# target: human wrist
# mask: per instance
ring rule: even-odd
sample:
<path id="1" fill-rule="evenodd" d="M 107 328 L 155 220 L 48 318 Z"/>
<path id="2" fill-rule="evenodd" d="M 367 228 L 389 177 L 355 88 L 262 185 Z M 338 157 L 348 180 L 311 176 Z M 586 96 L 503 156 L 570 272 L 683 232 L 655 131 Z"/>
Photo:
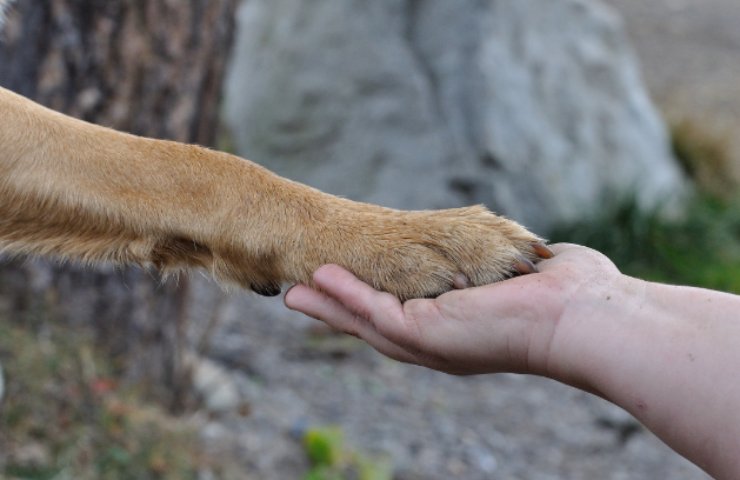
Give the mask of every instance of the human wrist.
<path id="1" fill-rule="evenodd" d="M 650 292 L 656 285 L 616 272 L 605 275 L 594 275 L 571 287 L 569 294 L 564 296 L 560 315 L 555 326 L 545 375 L 560 381 L 603 396 L 608 396 L 612 380 L 621 370 L 627 348 L 639 348 L 640 341 L 639 337 L 649 325 L 636 318 L 636 313 L 643 313 L 650 301 Z"/>

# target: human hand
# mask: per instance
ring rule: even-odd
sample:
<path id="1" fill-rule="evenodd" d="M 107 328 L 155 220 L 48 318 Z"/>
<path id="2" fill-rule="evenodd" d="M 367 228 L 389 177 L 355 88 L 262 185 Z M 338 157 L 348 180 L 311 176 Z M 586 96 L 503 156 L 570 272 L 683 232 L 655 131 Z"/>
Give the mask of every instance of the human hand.
<path id="1" fill-rule="evenodd" d="M 455 374 L 510 372 L 542 375 L 600 395 L 627 410 L 670 446 L 717 478 L 740 478 L 740 462 L 736 454 L 740 431 L 737 422 L 729 421 L 740 406 L 740 390 L 733 380 L 740 356 L 737 344 L 740 334 L 740 296 L 694 288 L 654 284 L 621 275 L 612 262 L 594 250 L 575 245 L 561 244 L 552 246 L 555 256 L 538 264 L 539 272 L 478 288 L 452 291 L 432 300 L 410 300 L 403 304 L 391 295 L 374 290 L 340 267 L 329 265 L 315 271 L 314 282 L 319 291 L 298 284 L 285 295 L 286 306 L 324 321 L 333 327 L 363 339 L 388 357 Z"/>
<path id="2" fill-rule="evenodd" d="M 556 339 L 556 333 L 562 328 L 568 310 L 588 307 L 588 301 L 572 302 L 573 297 L 609 288 L 621 277 L 615 266 L 599 252 L 580 246 L 560 244 L 553 246 L 555 257 L 538 263 L 539 273 L 530 274 L 483 287 L 452 291 L 434 299 L 411 300 L 402 304 L 392 295 L 374 290 L 340 267 L 333 265 L 323 266 L 315 272 L 313 279 L 318 291 L 303 285 L 294 286 L 285 296 L 286 306 L 323 321 L 336 329 L 361 338 L 385 355 L 400 361 L 417 364 L 454 374 L 472 374 L 502 372 L 528 373 L 557 376 L 559 367 L 571 355 L 566 351 L 572 343 L 567 339 Z"/>

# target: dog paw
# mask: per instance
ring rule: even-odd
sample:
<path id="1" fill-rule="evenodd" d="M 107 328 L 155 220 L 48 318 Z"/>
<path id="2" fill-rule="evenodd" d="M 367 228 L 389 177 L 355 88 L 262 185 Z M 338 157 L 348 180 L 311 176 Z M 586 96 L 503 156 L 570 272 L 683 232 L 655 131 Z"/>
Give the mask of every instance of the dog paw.
<path id="1" fill-rule="evenodd" d="M 436 211 L 408 212 L 387 210 L 361 211 L 340 219 L 331 227 L 331 233 L 322 234 L 322 243 L 329 247 L 321 263 L 336 263 L 348 269 L 375 288 L 388 292 L 403 300 L 414 298 L 435 297 L 449 290 L 488 284 L 517 275 L 537 272 L 536 262 L 543 258 L 549 258 L 552 254 L 541 239 L 513 221 L 495 215 L 482 206 Z"/>

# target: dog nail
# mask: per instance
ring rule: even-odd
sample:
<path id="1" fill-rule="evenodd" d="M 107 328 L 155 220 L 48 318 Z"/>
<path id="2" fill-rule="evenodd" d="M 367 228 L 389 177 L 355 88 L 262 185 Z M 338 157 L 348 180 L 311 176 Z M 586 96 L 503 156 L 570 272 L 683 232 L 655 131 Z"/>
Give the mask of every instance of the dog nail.
<path id="1" fill-rule="evenodd" d="M 518 273 L 523 275 L 527 274 L 536 273 L 539 271 L 538 270 L 534 263 L 528 259 L 524 258 L 520 258 L 517 262 L 514 263 L 513 268 Z"/>
<path id="2" fill-rule="evenodd" d="M 554 257 L 554 252 L 542 242 L 532 244 L 533 250 L 537 255 L 543 259 L 549 259 Z"/>
<path id="3" fill-rule="evenodd" d="M 465 274 L 459 273 L 453 277 L 453 285 L 455 289 L 463 289 L 467 288 L 471 286 L 468 278 Z"/>

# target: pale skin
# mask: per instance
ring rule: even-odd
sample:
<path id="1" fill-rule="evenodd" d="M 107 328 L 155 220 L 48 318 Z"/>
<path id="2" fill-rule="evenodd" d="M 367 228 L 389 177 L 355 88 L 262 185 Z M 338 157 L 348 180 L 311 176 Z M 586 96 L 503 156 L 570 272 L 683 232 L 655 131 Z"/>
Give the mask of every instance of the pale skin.
<path id="1" fill-rule="evenodd" d="M 740 365 L 740 296 L 701 289 L 652 283 L 625 276 L 604 256 L 589 248 L 561 243 L 552 247 L 556 257 L 538 263 L 539 272 L 483 287 L 452 291 L 435 299 L 401 302 L 391 295 L 374 290 L 340 267 L 327 264 L 316 271 L 313 277 L 317 290 L 298 284 L 285 295 L 286 306 L 323 321 L 337 329 L 361 338 L 390 358 L 460 375 L 507 372 L 541 375 L 594 393 L 626 409 L 672 448 L 718 479 L 740 479 L 740 383 L 737 372 Z"/>

